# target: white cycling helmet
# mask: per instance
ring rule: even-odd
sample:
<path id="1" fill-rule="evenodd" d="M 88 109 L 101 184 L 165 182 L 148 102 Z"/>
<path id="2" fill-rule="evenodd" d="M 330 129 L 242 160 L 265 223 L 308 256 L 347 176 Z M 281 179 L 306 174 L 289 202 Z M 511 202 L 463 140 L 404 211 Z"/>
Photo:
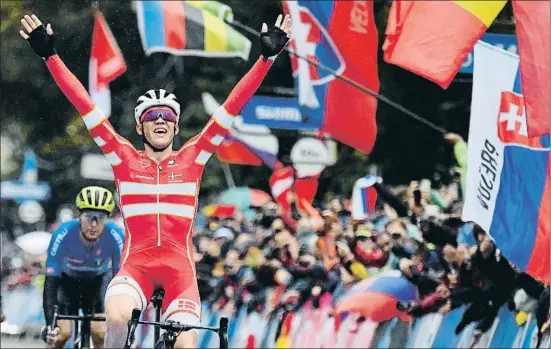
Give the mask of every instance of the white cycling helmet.
<path id="1" fill-rule="evenodd" d="M 136 107 L 135 108 L 135 119 L 138 124 L 140 123 L 140 118 L 145 110 L 151 107 L 158 106 L 166 106 L 174 110 L 177 115 L 178 121 L 180 116 L 180 106 L 176 99 L 175 95 L 171 93 L 167 93 L 163 88 L 158 90 L 149 90 L 143 95 L 138 98 Z"/>

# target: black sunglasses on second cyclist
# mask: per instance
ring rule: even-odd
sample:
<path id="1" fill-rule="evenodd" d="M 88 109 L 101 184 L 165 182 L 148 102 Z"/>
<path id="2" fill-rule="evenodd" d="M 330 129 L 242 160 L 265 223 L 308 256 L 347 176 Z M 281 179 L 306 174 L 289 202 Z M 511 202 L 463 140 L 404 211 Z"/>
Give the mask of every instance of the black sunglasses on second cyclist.
<path id="1" fill-rule="evenodd" d="M 106 220 L 108 218 L 108 214 L 106 212 L 100 211 L 86 211 L 82 213 L 82 217 L 86 220 L 90 222 L 94 220 L 98 222 L 102 222 Z"/>

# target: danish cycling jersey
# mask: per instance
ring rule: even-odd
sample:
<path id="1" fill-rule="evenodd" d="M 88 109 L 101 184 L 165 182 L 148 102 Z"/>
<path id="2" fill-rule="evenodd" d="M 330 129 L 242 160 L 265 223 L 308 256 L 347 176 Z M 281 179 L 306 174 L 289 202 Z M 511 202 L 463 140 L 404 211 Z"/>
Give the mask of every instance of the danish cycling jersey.
<path id="1" fill-rule="evenodd" d="M 76 279 L 89 278 L 113 271 L 113 275 L 118 272 L 119 266 L 124 240 L 124 234 L 121 229 L 113 223 L 109 222 L 105 224 L 104 232 L 93 247 L 88 247 L 82 242 L 80 234 L 80 224 L 78 219 L 74 219 L 60 225 L 53 234 L 49 244 L 46 265 L 46 274 L 49 276 L 61 276 L 62 273 L 68 276 Z"/>
<path id="2" fill-rule="evenodd" d="M 155 288 L 165 288 L 165 300 L 163 304 L 164 320 L 177 312 L 193 314 L 196 318 L 200 318 L 200 302 L 193 256 L 192 229 L 196 213 L 199 189 L 204 166 L 223 140 L 237 115 L 256 91 L 273 63 L 273 58 L 264 61 L 260 58 L 232 91 L 226 100 L 210 119 L 200 133 L 186 142 L 181 148 L 159 163 L 149 159 L 143 151 L 137 151 L 129 142 L 114 131 L 111 124 L 99 108 L 94 105 L 84 87 L 67 68 L 57 54 L 47 59 L 46 63 L 60 89 L 82 115 L 85 125 L 113 168 L 119 201 L 125 224 L 126 237 L 120 273 L 112 280 L 107 297 L 118 293 L 133 294 L 138 305 L 143 311 Z"/>

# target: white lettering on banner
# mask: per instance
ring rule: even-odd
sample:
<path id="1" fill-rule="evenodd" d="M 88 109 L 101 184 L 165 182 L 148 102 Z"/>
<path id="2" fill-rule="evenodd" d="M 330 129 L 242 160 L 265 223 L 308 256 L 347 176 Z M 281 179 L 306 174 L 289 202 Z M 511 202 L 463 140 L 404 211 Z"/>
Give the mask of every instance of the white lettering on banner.
<path id="1" fill-rule="evenodd" d="M 494 183 L 496 180 L 496 173 L 498 169 L 498 165 L 496 159 L 499 155 L 492 143 L 486 139 L 484 144 L 484 148 L 481 152 L 480 167 L 479 166 L 480 179 L 477 190 L 477 197 L 481 205 L 484 209 L 488 210 L 489 206 L 488 202 L 492 200 L 492 192 L 494 188 Z"/>
<path id="2" fill-rule="evenodd" d="M 326 165 L 329 161 L 329 152 L 327 148 L 324 143 L 320 140 L 315 138 L 307 137 L 299 140 L 293 147 L 290 155 L 293 162 L 297 164 L 304 163 L 322 165 Z"/>
<path id="3" fill-rule="evenodd" d="M 322 141 L 315 138 L 307 137 L 299 140 L 292 148 L 290 156 L 299 177 L 313 176 L 319 174 L 332 160 L 328 149 Z"/>
<path id="4" fill-rule="evenodd" d="M 468 145 L 468 162 L 466 179 L 465 200 L 462 217 L 463 221 L 474 221 L 489 233 L 493 221 L 497 195 L 501 185 L 501 175 L 504 162 L 504 151 L 505 145 L 499 137 L 498 127 L 503 91 L 511 91 L 514 85 L 519 65 L 519 57 L 502 51 L 495 47 L 479 41 L 475 46 L 474 53 L 475 58 L 471 110 Z"/>
<path id="5" fill-rule="evenodd" d="M 368 31 L 369 16 L 368 5 L 367 1 L 352 1 L 352 8 L 350 12 L 350 22 L 349 29 L 358 33 L 362 34 L 366 34 Z"/>
<path id="6" fill-rule="evenodd" d="M 255 111 L 256 115 L 259 120 L 272 120 L 281 121 L 302 122 L 302 116 L 299 110 L 295 108 L 289 107 L 280 107 L 260 106 L 256 106 Z"/>

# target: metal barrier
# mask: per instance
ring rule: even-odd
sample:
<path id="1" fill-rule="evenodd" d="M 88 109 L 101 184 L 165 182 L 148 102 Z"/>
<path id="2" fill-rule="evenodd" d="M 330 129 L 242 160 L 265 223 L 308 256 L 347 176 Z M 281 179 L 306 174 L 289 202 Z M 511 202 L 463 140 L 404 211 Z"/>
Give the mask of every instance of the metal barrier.
<path id="1" fill-rule="evenodd" d="M 469 326 L 460 334 L 456 336 L 454 330 L 462 315 L 463 309 L 457 309 L 444 316 L 437 314 L 431 314 L 416 320 L 410 325 L 397 319 L 381 324 L 374 323 L 352 314 L 336 319 L 332 312 L 331 297 L 327 296 L 322 301 L 319 308 L 315 310 L 309 302 L 294 316 L 288 337 L 283 340 L 275 338 L 278 322 L 268 318 L 268 314 L 253 312 L 249 315 L 244 307 L 239 310 L 236 317 L 230 319 L 228 335 L 230 347 L 235 348 L 267 347 L 320 348 L 340 347 L 357 348 L 373 347 L 378 348 L 402 347 L 413 348 L 469 348 L 474 325 Z M 8 324 L 24 331 L 39 329 L 44 323 L 42 311 L 42 291 L 34 286 L 26 285 L 2 293 L 3 305 Z M 537 331 L 535 318 L 531 315 L 522 327 L 518 327 L 513 316 L 506 308 L 502 308 L 493 326 L 481 339 L 476 348 L 535 348 Z M 136 342 L 143 348 L 152 347 L 152 330 L 138 327 L 136 334 Z M 199 343 L 202 348 L 218 347 L 217 337 L 208 332 L 201 332 Z M 211 313 L 203 307 L 202 323 L 207 326 L 217 324 L 219 319 L 219 314 Z M 549 336 L 542 343 L 541 348 L 549 347 Z M 145 311 L 144 318 L 152 317 L 154 313 Z"/>

